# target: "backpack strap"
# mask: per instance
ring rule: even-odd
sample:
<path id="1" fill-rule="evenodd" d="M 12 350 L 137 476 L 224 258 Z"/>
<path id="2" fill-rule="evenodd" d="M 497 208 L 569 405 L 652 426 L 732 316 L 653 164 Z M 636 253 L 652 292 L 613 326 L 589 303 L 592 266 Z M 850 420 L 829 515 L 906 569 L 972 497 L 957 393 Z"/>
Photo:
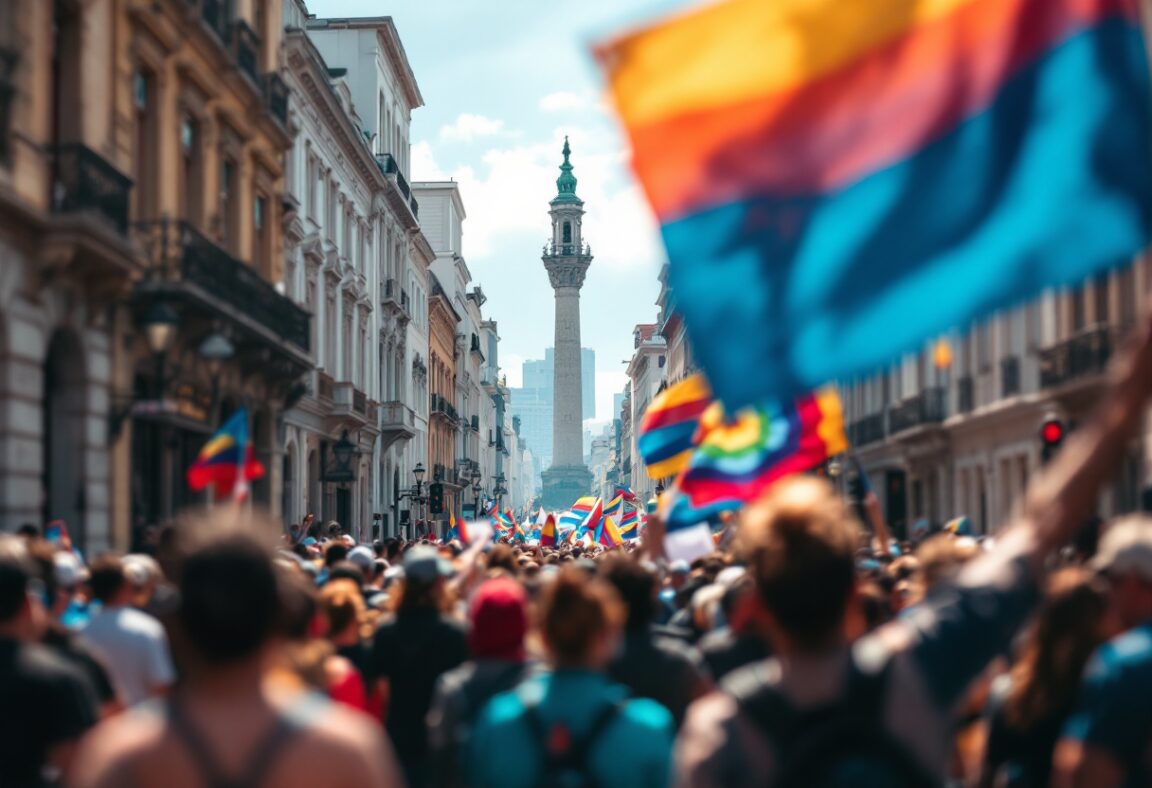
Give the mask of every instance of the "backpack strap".
<path id="1" fill-rule="evenodd" d="M 523 700 L 525 719 L 543 756 L 543 775 L 559 772 L 575 772 L 584 775 L 586 785 L 595 786 L 598 781 L 588 768 L 587 760 L 594 746 L 604 731 L 623 710 L 627 701 L 621 700 L 609 703 L 599 710 L 587 732 L 577 739 L 568 738 L 564 741 L 556 741 L 557 732 L 563 734 L 562 723 L 555 723 L 551 726 L 547 725 L 539 713 L 539 700 Z"/>
<path id="2" fill-rule="evenodd" d="M 295 708 L 277 713 L 271 728 L 257 743 L 239 778 L 229 777 L 221 767 L 206 739 L 192 723 L 178 697 L 174 694 L 168 703 L 168 720 L 177 736 L 188 749 L 199 768 L 207 788 L 254 788 L 260 785 L 276 757 L 288 742 L 306 723 L 302 715 Z M 312 705 L 307 700 L 304 705 Z"/>

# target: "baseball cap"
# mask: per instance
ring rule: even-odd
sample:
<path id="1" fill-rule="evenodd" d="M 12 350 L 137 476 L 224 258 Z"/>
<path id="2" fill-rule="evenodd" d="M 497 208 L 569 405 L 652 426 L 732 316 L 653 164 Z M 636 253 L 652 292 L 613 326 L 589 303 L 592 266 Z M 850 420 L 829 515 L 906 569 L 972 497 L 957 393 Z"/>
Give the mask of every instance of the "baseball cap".
<path id="1" fill-rule="evenodd" d="M 1092 567 L 1099 572 L 1120 575 L 1136 574 L 1148 582 L 1152 582 L 1152 519 L 1138 515 L 1122 518 L 1108 528 L 1100 542 L 1096 556 L 1092 560 Z"/>
<path id="2" fill-rule="evenodd" d="M 454 574 L 454 568 L 449 561 L 441 557 L 438 550 L 430 545 L 421 544 L 412 548 L 405 553 L 403 560 L 404 575 L 407 580 L 419 583 L 431 583 L 440 577 L 448 577 Z"/>
<path id="3" fill-rule="evenodd" d="M 67 552 L 58 552 L 53 556 L 54 566 L 54 581 L 60 588 L 71 589 L 87 579 L 87 571 L 75 555 Z"/>
<path id="4" fill-rule="evenodd" d="M 371 549 L 362 545 L 354 548 L 348 553 L 347 560 L 357 565 L 363 571 L 368 571 L 374 568 L 375 556 Z"/>

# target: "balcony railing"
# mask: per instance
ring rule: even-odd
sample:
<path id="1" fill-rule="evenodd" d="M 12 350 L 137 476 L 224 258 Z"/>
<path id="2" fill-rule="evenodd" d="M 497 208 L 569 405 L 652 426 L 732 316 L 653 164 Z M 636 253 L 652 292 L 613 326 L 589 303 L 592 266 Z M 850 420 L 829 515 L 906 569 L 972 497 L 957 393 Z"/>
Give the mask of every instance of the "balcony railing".
<path id="1" fill-rule="evenodd" d="M 233 53 L 238 66 L 255 84 L 260 85 L 259 63 L 260 41 L 258 34 L 242 20 L 237 20 L 234 25 L 233 38 Z"/>
<path id="2" fill-rule="evenodd" d="M 196 286 L 205 293 L 259 324 L 269 331 L 306 352 L 310 349 L 310 314 L 281 294 L 253 268 L 236 259 L 185 222 L 164 219 L 136 224 L 138 240 L 147 258 L 150 282 L 179 283 Z"/>
<path id="3" fill-rule="evenodd" d="M 856 446 L 862 446 L 881 441 L 885 438 L 885 415 L 881 412 L 864 417 L 849 426 L 849 435 L 851 443 Z"/>
<path id="4" fill-rule="evenodd" d="M 439 414 L 447 417 L 453 421 L 458 420 L 457 411 L 448 399 L 433 393 L 430 397 L 430 412 L 434 414 Z"/>
<path id="5" fill-rule="evenodd" d="M 975 404 L 975 383 L 974 379 L 971 375 L 967 375 L 957 380 L 957 413 L 967 413 L 973 411 Z"/>
<path id="6" fill-rule="evenodd" d="M 57 213 L 91 213 L 103 218 L 121 234 L 126 234 L 128 229 L 132 181 L 95 152 L 80 144 L 62 145 L 56 149 L 56 174 L 53 209 Z"/>
<path id="7" fill-rule="evenodd" d="M 1111 334 L 1106 326 L 1098 326 L 1087 330 L 1074 337 L 1040 351 L 1040 385 L 1044 388 L 1057 387 L 1078 378 L 1103 372 L 1111 355 L 1112 347 Z"/>
<path id="8" fill-rule="evenodd" d="M 330 375 L 320 372 L 318 375 L 318 397 L 325 398 L 330 400 L 334 398 L 334 380 Z"/>
<path id="9" fill-rule="evenodd" d="M 405 430 L 410 431 L 414 429 L 415 422 L 413 410 L 402 402 L 398 401 L 391 401 L 380 404 L 380 416 L 379 425 L 382 430 Z"/>
<path id="10" fill-rule="evenodd" d="M 1018 395 L 1021 391 L 1021 382 L 1020 359 L 1016 356 L 1002 358 L 1000 363 L 1001 369 L 1001 396 L 1006 398 Z"/>
<path id="11" fill-rule="evenodd" d="M 205 25 L 215 33 L 226 46 L 230 42 L 232 30 L 231 21 L 231 5 L 230 0 L 191 0 L 199 3 L 200 7 L 201 18 Z"/>
<path id="12" fill-rule="evenodd" d="M 923 391 L 916 395 L 899 403 L 890 410 L 890 429 L 892 434 L 923 425 L 942 422 L 945 416 L 945 392 L 943 388 L 935 387 Z"/>
<path id="13" fill-rule="evenodd" d="M 479 420 L 478 415 L 472 415 L 470 422 L 471 430 L 478 433 L 480 431 Z"/>
<path id="14" fill-rule="evenodd" d="M 365 392 L 358 389 L 353 389 L 353 396 L 352 403 L 354 411 L 367 416 L 367 398 Z"/>
<path id="15" fill-rule="evenodd" d="M 391 153 L 376 154 L 377 165 L 383 174 L 395 176 L 397 185 L 412 212 L 413 217 L 418 218 L 418 210 L 419 206 L 409 184 L 400 169 L 398 162 Z"/>
<path id="16" fill-rule="evenodd" d="M 266 105 L 270 113 L 279 121 L 282 126 L 287 127 L 288 121 L 289 90 L 287 85 L 278 73 L 272 72 L 264 75 L 264 96 Z"/>
<path id="17" fill-rule="evenodd" d="M 587 256 L 591 255 L 591 249 L 589 244 L 585 243 L 581 244 L 567 243 L 557 243 L 549 241 L 544 244 L 543 253 L 550 256 Z"/>

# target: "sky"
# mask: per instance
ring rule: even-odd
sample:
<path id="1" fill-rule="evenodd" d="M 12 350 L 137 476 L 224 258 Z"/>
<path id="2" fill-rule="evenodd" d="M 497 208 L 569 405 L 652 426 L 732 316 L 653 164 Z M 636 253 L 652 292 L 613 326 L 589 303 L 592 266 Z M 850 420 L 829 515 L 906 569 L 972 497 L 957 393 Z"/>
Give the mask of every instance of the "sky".
<path id="1" fill-rule="evenodd" d="M 412 181 L 456 179 L 465 205 L 463 252 L 474 280 L 487 294 L 486 316 L 499 322 L 499 359 L 511 386 L 519 386 L 523 360 L 541 358 L 553 339 L 554 297 L 539 255 L 550 233 L 548 202 L 555 194 L 564 135 L 569 135 L 578 194 L 585 202 L 584 240 L 591 245 L 594 257 L 582 291 L 582 345 L 596 350 L 596 421 L 610 420 L 613 394 L 623 390 L 635 323 L 656 321 L 659 270 L 664 258 L 655 221 L 629 169 L 628 148 L 607 102 L 603 79 L 588 50 L 594 42 L 684 5 L 683 0 L 578 0 L 574 2 L 503 0 L 482 3 L 462 0 L 307 0 L 308 11 L 320 17 L 392 16 L 426 104 L 412 115 Z"/>

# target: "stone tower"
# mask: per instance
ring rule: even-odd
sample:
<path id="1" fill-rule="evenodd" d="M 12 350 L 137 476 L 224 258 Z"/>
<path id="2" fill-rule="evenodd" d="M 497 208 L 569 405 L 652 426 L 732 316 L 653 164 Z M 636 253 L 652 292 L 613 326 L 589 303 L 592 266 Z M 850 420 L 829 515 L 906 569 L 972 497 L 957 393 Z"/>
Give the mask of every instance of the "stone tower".
<path id="1" fill-rule="evenodd" d="M 582 392 L 580 314 L 580 291 L 592 258 L 590 247 L 582 240 L 583 201 L 576 196 L 576 179 L 569 159 L 570 149 L 566 136 L 562 151 L 563 158 L 557 183 L 557 196 L 551 200 L 549 214 L 552 221 L 552 237 L 544 247 L 542 259 L 555 294 L 555 332 L 553 430 L 553 462 L 551 468 L 543 472 L 543 505 L 549 509 L 561 510 L 569 508 L 576 499 L 590 493 L 592 478 L 583 461 Z"/>

